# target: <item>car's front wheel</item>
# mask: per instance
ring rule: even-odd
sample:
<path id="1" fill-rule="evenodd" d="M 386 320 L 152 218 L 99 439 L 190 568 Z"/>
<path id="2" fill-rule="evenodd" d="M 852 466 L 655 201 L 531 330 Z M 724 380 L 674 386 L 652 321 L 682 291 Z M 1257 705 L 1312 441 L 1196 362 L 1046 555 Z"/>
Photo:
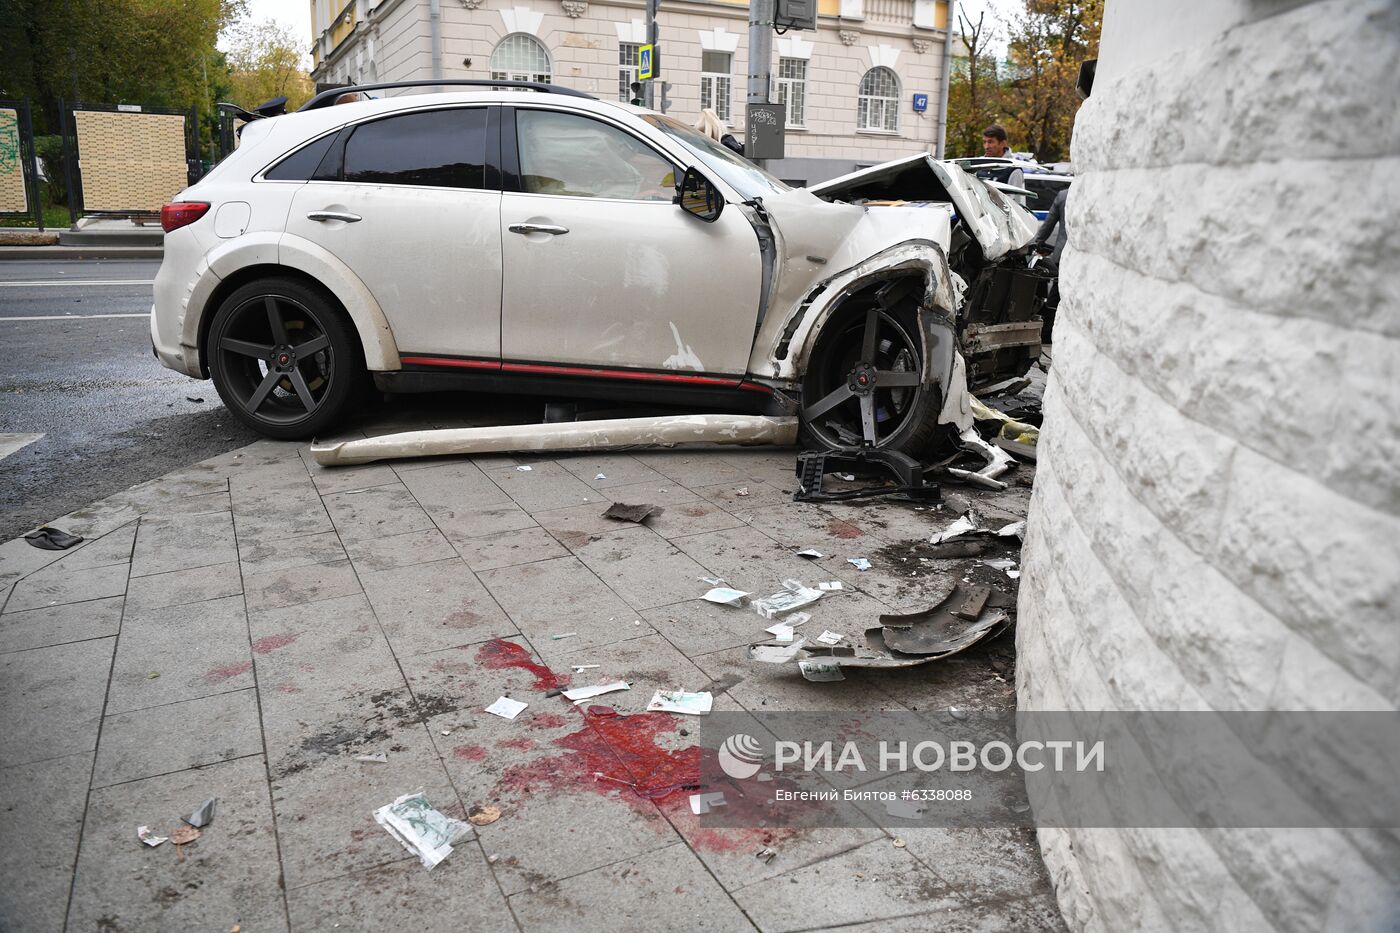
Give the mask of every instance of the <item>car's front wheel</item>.
<path id="1" fill-rule="evenodd" d="M 921 460 L 934 452 L 938 435 L 937 418 L 943 402 L 938 386 L 923 384 L 923 357 L 916 314 L 913 310 L 886 309 L 870 295 L 839 311 L 820 333 L 803 378 L 801 417 L 803 440 L 808 446 L 829 449 L 866 446 L 897 450 Z"/>
<path id="2" fill-rule="evenodd" d="M 338 307 L 312 287 L 295 279 L 271 278 L 246 284 L 232 292 L 220 305 L 211 324 L 206 347 L 210 373 L 222 401 L 235 416 L 264 435 L 280 440 L 312 437 L 338 422 L 349 410 L 366 375 L 355 332 Z"/>

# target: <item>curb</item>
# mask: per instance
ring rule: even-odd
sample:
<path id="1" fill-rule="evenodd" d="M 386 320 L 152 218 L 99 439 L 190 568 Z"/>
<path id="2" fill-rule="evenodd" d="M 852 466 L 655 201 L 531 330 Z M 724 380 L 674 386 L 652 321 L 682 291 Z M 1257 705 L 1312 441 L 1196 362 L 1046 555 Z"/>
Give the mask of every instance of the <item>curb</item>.
<path id="1" fill-rule="evenodd" d="M 2 246 L 0 250 L 0 260 L 29 260 L 52 259 L 81 260 L 108 259 L 163 259 L 163 246 Z"/>

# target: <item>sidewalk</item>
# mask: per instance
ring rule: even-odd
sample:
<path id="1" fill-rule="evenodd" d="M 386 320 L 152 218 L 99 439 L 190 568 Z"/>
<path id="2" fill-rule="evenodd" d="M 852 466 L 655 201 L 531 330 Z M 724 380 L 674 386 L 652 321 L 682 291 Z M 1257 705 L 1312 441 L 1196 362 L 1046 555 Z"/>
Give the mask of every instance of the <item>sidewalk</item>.
<path id="1" fill-rule="evenodd" d="M 19 539 L 0 545 L 0 762 L 0 926 L 7 930 L 570 930 L 921 929 L 990 930 L 1064 929 L 1031 831 L 908 829 L 884 827 L 775 833 L 701 828 L 680 792 L 654 802 L 592 775 L 676 755 L 695 721 L 643 710 L 653 691 L 732 682 L 715 709 L 916 710 L 938 723 L 949 707 L 1013 707 L 1013 637 L 925 668 L 816 684 L 744 657 L 743 646 L 766 636 L 755 613 L 700 601 L 709 575 L 760 594 L 778 591 L 784 578 L 844 580 L 849 592 L 820 602 L 813 624 L 857 632 L 883 611 L 925 608 L 975 561 L 900 558 L 953 519 L 962 496 L 990 517 L 1023 518 L 1029 486 L 996 493 L 949 488 L 944 508 L 917 512 L 907 505 L 821 506 L 793 503 L 793 450 L 639 452 L 628 455 L 412 460 L 333 470 L 316 467 L 302 445 L 261 442 L 129 490 L 53 523 L 89 539 L 71 552 L 38 551 Z M 372 810 L 416 789 L 451 816 L 490 803 L 504 812 L 429 873 L 372 820 Z M 577 680 L 628 679 L 633 689 L 602 698 L 621 715 L 601 741 L 571 704 L 542 690 L 574 664 L 599 664 Z M 207 797 L 218 797 L 217 817 L 193 846 L 148 848 L 135 837 L 138 823 L 165 835 Z M 666 510 L 643 527 L 600 518 L 610 501 L 657 503 Z M 514 722 L 481 711 L 505 693 L 531 704 Z M 806 546 L 828 555 L 814 564 L 792 554 Z M 866 556 L 875 568 L 862 574 L 845 559 Z M 769 864 L 753 857 L 766 844 L 780 853 Z M 384 752 L 388 763 L 360 763 L 355 756 Z"/>

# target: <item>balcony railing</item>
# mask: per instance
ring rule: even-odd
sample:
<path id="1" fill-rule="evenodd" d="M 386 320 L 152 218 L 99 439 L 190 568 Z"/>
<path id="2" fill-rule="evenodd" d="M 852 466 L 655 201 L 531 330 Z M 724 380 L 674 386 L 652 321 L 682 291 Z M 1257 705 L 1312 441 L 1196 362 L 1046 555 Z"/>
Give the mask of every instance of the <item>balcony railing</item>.
<path id="1" fill-rule="evenodd" d="M 911 24 L 913 19 L 913 0 L 864 0 L 864 15 L 867 22 L 883 24 Z"/>

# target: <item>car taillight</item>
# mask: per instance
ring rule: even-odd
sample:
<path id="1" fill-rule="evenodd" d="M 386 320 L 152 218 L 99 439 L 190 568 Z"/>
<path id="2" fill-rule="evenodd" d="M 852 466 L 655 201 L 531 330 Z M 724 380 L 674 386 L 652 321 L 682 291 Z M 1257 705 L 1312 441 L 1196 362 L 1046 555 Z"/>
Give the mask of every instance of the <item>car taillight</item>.
<path id="1" fill-rule="evenodd" d="M 163 229 L 167 233 L 196 221 L 208 211 L 211 205 L 206 202 L 177 202 L 164 205 L 161 209 L 161 225 Z"/>

